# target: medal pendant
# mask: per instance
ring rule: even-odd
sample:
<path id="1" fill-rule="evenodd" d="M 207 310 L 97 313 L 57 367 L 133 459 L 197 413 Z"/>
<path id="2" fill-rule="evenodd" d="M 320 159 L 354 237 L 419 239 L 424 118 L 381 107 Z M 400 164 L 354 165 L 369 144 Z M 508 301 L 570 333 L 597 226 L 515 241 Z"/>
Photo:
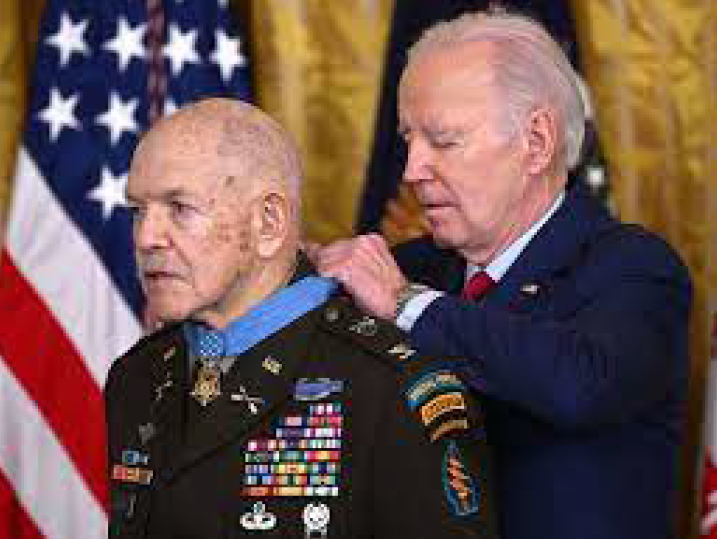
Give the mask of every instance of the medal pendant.
<path id="1" fill-rule="evenodd" d="M 213 401 L 221 395 L 221 389 L 220 385 L 221 371 L 218 365 L 214 362 L 202 361 L 199 369 L 197 373 L 197 378 L 193 389 L 190 395 L 195 398 L 200 405 L 204 407 Z"/>

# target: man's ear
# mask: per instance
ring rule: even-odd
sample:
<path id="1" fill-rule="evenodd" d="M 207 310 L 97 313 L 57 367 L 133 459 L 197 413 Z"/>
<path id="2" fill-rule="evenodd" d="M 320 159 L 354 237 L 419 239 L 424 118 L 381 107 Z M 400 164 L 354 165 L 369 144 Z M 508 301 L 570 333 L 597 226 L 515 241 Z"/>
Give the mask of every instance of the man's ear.
<path id="1" fill-rule="evenodd" d="M 529 172 L 536 175 L 541 175 L 548 171 L 555 160 L 557 148 L 557 124 L 555 111 L 547 107 L 539 107 L 532 111 L 528 116 L 525 126 L 525 141 L 527 152 L 527 167 Z"/>
<path id="2" fill-rule="evenodd" d="M 285 242 L 290 231 L 291 219 L 290 204 L 285 194 L 275 191 L 269 191 L 257 201 L 255 209 L 255 229 L 257 241 L 257 252 L 260 257 L 269 258 L 275 255 Z"/>

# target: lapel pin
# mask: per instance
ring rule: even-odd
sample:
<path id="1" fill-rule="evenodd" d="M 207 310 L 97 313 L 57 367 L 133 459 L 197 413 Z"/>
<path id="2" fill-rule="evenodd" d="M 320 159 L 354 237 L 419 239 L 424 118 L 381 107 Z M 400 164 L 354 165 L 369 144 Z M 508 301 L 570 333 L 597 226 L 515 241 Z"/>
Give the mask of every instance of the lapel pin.
<path id="1" fill-rule="evenodd" d="M 522 293 L 529 295 L 536 295 L 539 291 L 540 288 L 538 284 L 534 283 L 530 283 L 523 285 L 520 289 Z"/>
<path id="2" fill-rule="evenodd" d="M 259 412 L 259 406 L 263 405 L 265 401 L 260 397 L 253 397 L 248 394 L 244 386 L 240 386 L 239 393 L 231 394 L 231 400 L 235 402 L 245 402 L 250 412 L 255 415 Z"/>
<path id="3" fill-rule="evenodd" d="M 163 359 L 166 361 L 170 359 L 175 355 L 176 351 L 176 347 L 173 347 L 164 352 Z"/>

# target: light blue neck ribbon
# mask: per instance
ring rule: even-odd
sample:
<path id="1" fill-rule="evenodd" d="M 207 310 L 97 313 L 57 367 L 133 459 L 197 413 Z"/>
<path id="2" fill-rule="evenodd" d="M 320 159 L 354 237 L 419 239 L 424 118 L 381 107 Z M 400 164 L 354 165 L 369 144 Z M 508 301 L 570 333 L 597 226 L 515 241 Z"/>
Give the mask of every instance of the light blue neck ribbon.
<path id="1" fill-rule="evenodd" d="M 314 276 L 307 276 L 295 283 L 276 292 L 241 316 L 235 319 L 224 330 L 212 330 L 196 322 L 188 321 L 183 324 L 183 331 L 188 344 L 191 356 L 198 357 L 199 343 L 205 333 L 212 333 L 219 338 L 221 356 L 238 356 L 269 336 L 277 332 L 305 314 L 326 302 L 337 287 L 335 280 Z"/>

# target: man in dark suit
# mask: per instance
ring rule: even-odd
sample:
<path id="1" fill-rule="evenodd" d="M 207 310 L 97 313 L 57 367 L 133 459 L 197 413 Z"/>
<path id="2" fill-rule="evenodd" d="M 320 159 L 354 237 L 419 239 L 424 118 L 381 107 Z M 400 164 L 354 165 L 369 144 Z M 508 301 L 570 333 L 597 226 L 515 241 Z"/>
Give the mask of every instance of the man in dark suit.
<path id="1" fill-rule="evenodd" d="M 468 537 L 495 538 L 490 485 L 490 464 L 479 406 L 458 377 L 444 366 L 428 361 L 408 346 L 402 332 L 357 310 L 346 298 L 334 296 L 335 282 L 317 276 L 299 252 L 299 190 L 301 171 L 296 151 L 281 128 L 256 108 L 237 101 L 214 99 L 188 106 L 155 125 L 138 146 L 129 175 L 128 198 L 135 215 L 134 236 L 138 265 L 152 316 L 164 326 L 141 341 L 113 365 L 106 386 L 111 493 L 110 537 L 147 538 L 227 539 L 244 537 L 323 538 Z M 393 367 L 394 356 L 403 359 L 400 373 Z"/>
<path id="2" fill-rule="evenodd" d="M 558 46 L 537 23 L 522 17 L 495 11 L 464 16 L 429 29 L 411 50 L 399 89 L 399 127 L 409 151 L 403 180 L 415 189 L 431 236 L 397 248 L 398 265 L 381 236 L 370 235 L 337 242 L 314 253 L 320 273 L 337 278 L 364 309 L 409 331 L 411 343 L 423 354 L 465 357 L 473 388 L 488 397 L 488 439 L 495 451 L 499 530 L 505 539 L 662 539 L 670 537 L 687 385 L 687 330 L 692 288 L 685 268 L 665 242 L 641 228 L 620 223 L 578 186 L 567 185 L 568 170 L 578 162 L 585 115 L 574 71 Z"/>

